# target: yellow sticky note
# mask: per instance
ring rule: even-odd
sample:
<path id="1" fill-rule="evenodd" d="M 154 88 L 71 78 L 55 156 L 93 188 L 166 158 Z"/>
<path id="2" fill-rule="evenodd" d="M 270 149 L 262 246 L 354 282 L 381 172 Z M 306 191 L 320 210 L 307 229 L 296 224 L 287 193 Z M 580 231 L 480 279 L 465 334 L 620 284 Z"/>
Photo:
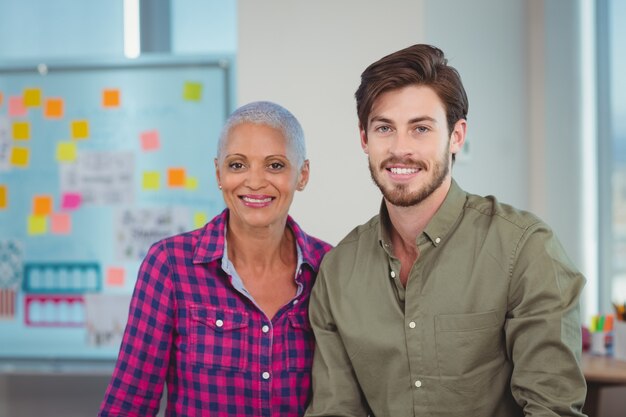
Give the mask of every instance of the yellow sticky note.
<path id="1" fill-rule="evenodd" d="M 64 113 L 64 100 L 61 98 L 47 98 L 44 103 L 44 117 L 48 119 L 59 119 L 63 117 Z"/>
<path id="2" fill-rule="evenodd" d="M 40 88 L 28 88 L 24 90 L 23 96 L 24 100 L 24 105 L 27 107 L 36 107 L 41 106 L 42 96 L 42 92 Z"/>
<path id="3" fill-rule="evenodd" d="M 27 221 L 27 231 L 29 235 L 33 235 L 46 234 L 48 227 L 48 220 L 46 216 L 42 216 L 30 215 Z"/>
<path id="4" fill-rule="evenodd" d="M 188 190 L 196 190 L 198 187 L 198 179 L 195 177 L 187 177 L 185 181 L 185 188 Z"/>
<path id="5" fill-rule="evenodd" d="M 72 226 L 71 217 L 69 213 L 62 212 L 58 213 L 52 213 L 50 216 L 51 229 L 51 233 L 56 234 L 70 234 Z"/>
<path id="6" fill-rule="evenodd" d="M 102 103 L 103 107 L 108 108 L 116 108 L 120 106 L 120 93 L 119 89 L 104 89 L 102 93 Z"/>
<path id="7" fill-rule="evenodd" d="M 157 171 L 145 171 L 143 174 L 143 179 L 142 183 L 143 189 L 148 190 L 158 190 L 160 187 L 160 173 Z"/>
<path id="8" fill-rule="evenodd" d="M 184 187 L 186 183 L 186 170 L 183 168 L 170 168 L 167 170 L 168 186 L 171 187 Z"/>
<path id="9" fill-rule="evenodd" d="M 13 147 L 11 150 L 10 161 L 13 166 L 20 167 L 27 167 L 29 163 L 29 158 L 30 152 L 29 148 L 17 147 Z"/>
<path id="10" fill-rule="evenodd" d="M 46 216 L 52 213 L 53 205 L 53 201 L 52 196 L 48 195 L 34 195 L 32 202 L 33 212 L 32 214 L 36 216 Z"/>
<path id="11" fill-rule="evenodd" d="M 74 139 L 85 139 L 89 137 L 89 124 L 87 120 L 76 120 L 71 122 L 71 137 Z"/>
<path id="12" fill-rule="evenodd" d="M 13 133 L 13 138 L 16 140 L 26 140 L 30 139 L 30 123 L 25 121 L 17 121 L 13 123 L 12 129 Z"/>
<path id="13" fill-rule="evenodd" d="M 190 81 L 184 83 L 183 96 L 183 100 L 194 101 L 200 101 L 202 97 L 202 84 L 197 82 L 188 82 Z"/>
<path id="14" fill-rule="evenodd" d="M 194 215 L 193 219 L 194 223 L 194 228 L 198 228 L 202 227 L 206 224 L 208 220 L 207 215 L 203 212 L 195 212 Z"/>
<path id="15" fill-rule="evenodd" d="M 67 141 L 65 142 L 58 142 L 56 152 L 56 159 L 60 162 L 74 162 L 77 157 L 77 147 L 75 142 Z"/>
<path id="16" fill-rule="evenodd" d="M 8 190 L 7 185 L 3 184 L 0 184 L 0 210 L 5 209 L 8 207 Z"/>

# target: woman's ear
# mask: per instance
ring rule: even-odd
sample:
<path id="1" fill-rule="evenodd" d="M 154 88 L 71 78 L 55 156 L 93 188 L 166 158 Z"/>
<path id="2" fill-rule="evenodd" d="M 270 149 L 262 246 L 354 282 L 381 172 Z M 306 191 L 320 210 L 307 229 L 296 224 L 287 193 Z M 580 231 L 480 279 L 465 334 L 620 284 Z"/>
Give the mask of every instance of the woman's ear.
<path id="1" fill-rule="evenodd" d="M 308 159 L 303 162 L 303 164 L 299 174 L 297 186 L 297 190 L 300 191 L 304 190 L 307 184 L 309 179 L 310 169 L 310 164 Z"/>

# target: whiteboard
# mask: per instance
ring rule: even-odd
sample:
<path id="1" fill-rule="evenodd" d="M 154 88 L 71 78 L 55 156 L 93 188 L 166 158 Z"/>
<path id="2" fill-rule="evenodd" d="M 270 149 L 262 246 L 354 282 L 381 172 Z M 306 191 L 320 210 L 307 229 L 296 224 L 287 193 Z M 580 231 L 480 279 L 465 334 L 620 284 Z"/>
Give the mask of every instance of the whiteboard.
<path id="1" fill-rule="evenodd" d="M 33 359 L 114 359 L 117 354 L 139 265 L 149 246 L 161 238 L 200 227 L 224 208 L 215 180 L 213 160 L 220 130 L 232 107 L 232 56 L 211 57 L 150 57 L 128 60 L 34 63 L 0 66 L 0 358 Z"/>

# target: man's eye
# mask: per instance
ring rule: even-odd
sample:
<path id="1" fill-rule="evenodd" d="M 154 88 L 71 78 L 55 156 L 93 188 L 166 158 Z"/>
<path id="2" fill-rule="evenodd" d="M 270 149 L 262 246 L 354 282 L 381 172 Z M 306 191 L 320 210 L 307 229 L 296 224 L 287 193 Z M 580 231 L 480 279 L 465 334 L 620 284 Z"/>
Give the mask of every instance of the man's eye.
<path id="1" fill-rule="evenodd" d="M 426 133 L 431 130 L 428 127 L 424 126 L 417 126 L 415 130 L 420 133 Z"/>
<path id="2" fill-rule="evenodd" d="M 376 131 L 380 133 L 389 133 L 391 130 L 392 129 L 388 126 L 384 125 L 376 128 Z"/>

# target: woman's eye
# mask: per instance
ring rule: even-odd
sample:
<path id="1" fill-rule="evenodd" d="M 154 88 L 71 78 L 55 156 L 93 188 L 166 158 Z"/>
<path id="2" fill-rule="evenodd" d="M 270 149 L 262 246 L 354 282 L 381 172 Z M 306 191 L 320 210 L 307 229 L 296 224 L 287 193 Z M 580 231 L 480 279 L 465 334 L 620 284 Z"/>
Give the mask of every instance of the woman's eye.
<path id="1" fill-rule="evenodd" d="M 269 164 L 269 168 L 273 170 L 279 170 L 283 168 L 284 166 L 284 164 L 279 162 L 274 162 Z"/>
<path id="2" fill-rule="evenodd" d="M 240 162 L 233 162 L 228 164 L 229 168 L 236 170 L 239 170 L 243 168 L 245 166 Z"/>

